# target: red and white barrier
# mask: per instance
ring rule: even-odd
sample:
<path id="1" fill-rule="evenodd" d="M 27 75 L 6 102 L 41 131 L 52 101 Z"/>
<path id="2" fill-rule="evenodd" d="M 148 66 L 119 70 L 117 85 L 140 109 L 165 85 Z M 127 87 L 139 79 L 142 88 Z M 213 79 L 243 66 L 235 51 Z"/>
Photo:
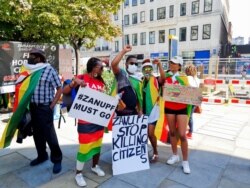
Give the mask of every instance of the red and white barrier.
<path id="1" fill-rule="evenodd" d="M 233 80 L 229 80 L 229 84 L 236 85 L 246 85 L 250 86 L 250 80 L 245 80 L 231 79 Z"/>
<path id="2" fill-rule="evenodd" d="M 202 102 L 209 103 L 224 104 L 225 103 L 225 99 L 221 98 L 207 97 L 203 97 Z"/>
<path id="3" fill-rule="evenodd" d="M 250 105 L 250 100 L 238 99 L 234 98 L 229 100 L 231 101 L 229 102 L 236 104 L 246 104 Z"/>

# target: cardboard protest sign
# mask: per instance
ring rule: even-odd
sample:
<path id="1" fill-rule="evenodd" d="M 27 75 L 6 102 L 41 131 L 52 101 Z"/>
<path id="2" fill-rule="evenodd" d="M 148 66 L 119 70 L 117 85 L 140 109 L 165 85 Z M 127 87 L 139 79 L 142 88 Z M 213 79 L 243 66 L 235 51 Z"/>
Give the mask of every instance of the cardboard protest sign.
<path id="1" fill-rule="evenodd" d="M 123 174 L 126 173 L 149 169 L 148 151 L 147 146 L 147 139 L 148 137 L 147 132 L 148 116 L 140 116 L 134 115 L 132 116 L 118 116 L 113 119 L 112 137 L 112 142 L 113 146 L 112 151 L 112 161 L 113 175 Z"/>
<path id="2" fill-rule="evenodd" d="M 88 88 L 90 87 L 86 87 L 84 88 L 79 88 L 78 92 L 75 98 L 71 108 L 69 112 L 69 116 L 89 122 L 103 126 L 107 126 L 109 122 L 110 118 L 111 118 L 118 103 L 118 100 L 115 98 L 95 90 Z"/>
<path id="3" fill-rule="evenodd" d="M 174 102 L 188 104 L 197 105 L 197 106 L 201 104 L 202 100 L 202 93 L 200 89 L 198 88 L 187 86 L 177 85 L 165 84 L 163 88 L 163 98 L 165 101 L 169 101 Z"/>

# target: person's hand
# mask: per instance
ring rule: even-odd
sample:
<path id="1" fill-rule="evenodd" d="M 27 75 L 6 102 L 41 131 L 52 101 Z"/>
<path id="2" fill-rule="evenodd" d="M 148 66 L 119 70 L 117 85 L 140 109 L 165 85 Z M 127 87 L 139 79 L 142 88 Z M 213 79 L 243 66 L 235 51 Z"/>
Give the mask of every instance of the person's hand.
<path id="1" fill-rule="evenodd" d="M 73 85 L 77 84 L 76 85 L 82 86 L 80 87 L 85 87 L 86 85 L 86 83 L 82 80 L 78 78 L 75 78 L 74 81 L 75 84 Z"/>
<path id="2" fill-rule="evenodd" d="M 123 49 L 125 53 L 130 52 L 132 50 L 132 46 L 130 45 L 126 45 L 126 47 L 125 45 Z"/>
<path id="3" fill-rule="evenodd" d="M 152 60 L 153 64 L 158 65 L 160 64 L 160 60 L 156 58 L 155 60 L 154 58 L 153 62 Z"/>

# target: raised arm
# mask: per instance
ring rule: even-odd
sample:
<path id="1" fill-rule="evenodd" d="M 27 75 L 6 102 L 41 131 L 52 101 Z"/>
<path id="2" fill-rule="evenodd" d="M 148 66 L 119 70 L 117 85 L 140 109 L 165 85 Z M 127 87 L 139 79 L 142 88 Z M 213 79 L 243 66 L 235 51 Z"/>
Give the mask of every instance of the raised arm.
<path id="1" fill-rule="evenodd" d="M 115 74 L 119 73 L 120 69 L 119 67 L 119 63 L 123 57 L 126 53 L 132 50 L 132 46 L 130 45 L 126 45 L 123 49 L 123 50 L 118 53 L 116 57 L 115 57 L 111 63 L 112 70 L 114 74 Z"/>
<path id="2" fill-rule="evenodd" d="M 163 84 L 165 80 L 165 73 L 161 63 L 159 59 L 155 59 L 154 58 L 153 63 L 157 65 L 159 69 L 160 75 L 159 79 L 158 79 L 160 84 Z"/>

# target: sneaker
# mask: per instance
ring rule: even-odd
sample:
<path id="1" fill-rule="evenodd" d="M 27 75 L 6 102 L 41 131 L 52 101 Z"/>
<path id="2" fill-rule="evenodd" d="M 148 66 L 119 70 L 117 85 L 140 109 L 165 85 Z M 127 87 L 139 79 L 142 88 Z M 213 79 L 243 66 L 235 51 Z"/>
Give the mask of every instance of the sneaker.
<path id="1" fill-rule="evenodd" d="M 180 159 L 178 155 L 173 155 L 167 160 L 167 164 L 171 165 L 176 163 L 180 161 Z"/>
<path id="2" fill-rule="evenodd" d="M 184 161 L 182 162 L 183 172 L 186 174 L 190 174 L 191 171 L 189 166 L 189 162 L 188 161 Z"/>
<path id="3" fill-rule="evenodd" d="M 75 179 L 78 186 L 83 187 L 87 185 L 87 184 L 83 177 L 82 173 L 78 173 L 77 175 L 76 173 Z"/>
<path id="4" fill-rule="evenodd" d="M 189 131 L 186 135 L 186 136 L 188 139 L 192 139 L 192 133 L 190 132 Z"/>
<path id="5" fill-rule="evenodd" d="M 55 162 L 53 169 L 53 173 L 56 174 L 60 172 L 62 168 L 61 163 L 62 162 L 57 162 L 56 164 Z"/>
<path id="6" fill-rule="evenodd" d="M 99 167 L 101 166 L 96 165 L 96 166 L 91 168 L 91 170 L 99 176 L 105 176 L 105 175 L 104 171 Z"/>

